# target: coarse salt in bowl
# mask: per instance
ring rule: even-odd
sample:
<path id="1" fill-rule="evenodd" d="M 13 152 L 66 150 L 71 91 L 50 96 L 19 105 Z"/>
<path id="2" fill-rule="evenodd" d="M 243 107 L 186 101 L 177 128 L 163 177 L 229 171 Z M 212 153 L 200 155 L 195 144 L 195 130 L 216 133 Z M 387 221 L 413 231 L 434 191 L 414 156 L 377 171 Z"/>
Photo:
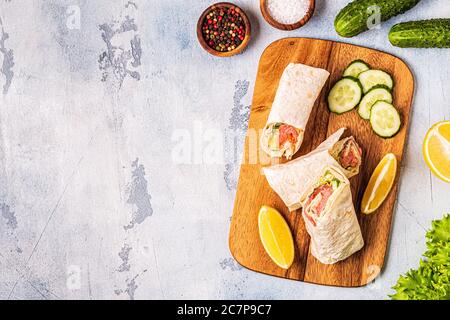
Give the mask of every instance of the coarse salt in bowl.
<path id="1" fill-rule="evenodd" d="M 310 0 L 267 0 L 266 5 L 267 5 L 267 9 L 271 17 L 279 23 L 281 24 L 288 25 L 294 24 L 298 22 L 304 18 L 307 13 L 309 9 L 310 4 Z"/>

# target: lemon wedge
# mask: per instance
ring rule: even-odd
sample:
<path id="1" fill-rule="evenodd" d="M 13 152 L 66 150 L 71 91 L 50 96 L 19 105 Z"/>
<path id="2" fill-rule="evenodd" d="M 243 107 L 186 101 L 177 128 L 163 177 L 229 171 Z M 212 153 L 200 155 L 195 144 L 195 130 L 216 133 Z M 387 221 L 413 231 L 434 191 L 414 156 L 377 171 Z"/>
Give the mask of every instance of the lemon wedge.
<path id="1" fill-rule="evenodd" d="M 397 168 L 397 160 L 394 154 L 390 153 L 385 155 L 375 169 L 370 179 L 363 196 L 361 205 L 361 209 L 362 213 L 367 214 L 373 213 L 376 209 L 377 210 L 386 198 L 390 191 L 393 185 L 395 179 Z"/>
<path id="2" fill-rule="evenodd" d="M 287 223 L 280 213 L 275 209 L 268 206 L 262 206 L 259 212 L 258 220 L 259 232 L 260 238 L 265 250 L 272 260 L 280 267 L 287 270 L 292 264 L 294 259 L 294 247 L 293 238 L 289 227 Z"/>
<path id="3" fill-rule="evenodd" d="M 444 121 L 436 124 L 428 131 L 423 144 L 423 154 L 425 162 L 436 176 L 446 182 L 450 183 L 450 121 Z"/>

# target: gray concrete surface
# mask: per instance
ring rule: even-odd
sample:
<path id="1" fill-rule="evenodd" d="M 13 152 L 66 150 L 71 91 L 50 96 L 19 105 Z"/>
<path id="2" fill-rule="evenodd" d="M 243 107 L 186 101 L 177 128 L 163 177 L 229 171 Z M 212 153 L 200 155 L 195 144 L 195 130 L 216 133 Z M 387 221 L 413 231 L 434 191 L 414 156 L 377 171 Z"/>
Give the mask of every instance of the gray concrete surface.
<path id="1" fill-rule="evenodd" d="M 196 19 L 211 1 L 153 0 L 118 1 L 56 0 L 43 1 L 1 0 L 0 5 L 0 243 L 0 299 L 156 299 L 161 298 L 354 299 L 386 299 L 399 275 L 417 264 L 425 246 L 424 235 L 432 220 L 450 211 L 450 186 L 432 176 L 422 160 L 421 143 L 428 128 L 435 122 L 450 118 L 450 50 L 395 49 L 387 41 L 387 31 L 395 22 L 433 17 L 450 17 L 449 0 L 422 1 L 415 9 L 382 25 L 380 30 L 374 30 L 345 41 L 388 51 L 406 60 L 415 74 L 417 85 L 411 126 L 386 267 L 380 277 L 369 286 L 355 289 L 332 288 L 279 279 L 254 273 L 241 267 L 232 259 L 228 247 L 228 232 L 235 191 L 242 145 L 259 57 L 268 44 L 282 37 L 301 36 L 341 40 L 333 30 L 333 19 L 346 0 L 318 0 L 315 15 L 305 27 L 289 33 L 276 30 L 265 23 L 259 12 L 259 1 L 235 1 L 250 13 L 254 36 L 247 51 L 233 58 L 221 59 L 207 55 L 198 45 L 195 34 Z"/>

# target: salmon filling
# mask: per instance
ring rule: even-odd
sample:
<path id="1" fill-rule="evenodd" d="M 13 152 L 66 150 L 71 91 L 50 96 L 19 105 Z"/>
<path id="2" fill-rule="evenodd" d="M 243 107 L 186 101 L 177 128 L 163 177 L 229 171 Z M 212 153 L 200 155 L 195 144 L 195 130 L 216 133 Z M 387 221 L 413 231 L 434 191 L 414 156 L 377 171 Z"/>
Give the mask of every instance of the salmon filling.
<path id="1" fill-rule="evenodd" d="M 294 127 L 286 124 L 280 123 L 275 123 L 267 128 L 268 134 L 268 146 L 271 151 L 275 154 L 279 154 L 280 156 L 284 154 L 289 158 L 296 152 L 296 147 L 298 142 L 300 131 Z"/>
<path id="2" fill-rule="evenodd" d="M 290 142 L 289 143 L 294 145 L 297 143 L 298 137 L 298 131 L 293 127 L 289 125 L 283 124 L 281 124 L 279 128 L 279 145 L 280 149 L 283 147 L 286 142 Z"/>
<path id="3" fill-rule="evenodd" d="M 362 150 L 359 146 L 354 139 L 350 139 L 344 144 L 343 148 L 339 154 L 339 162 L 342 167 L 346 169 L 355 168 L 359 166 L 361 164 Z"/>
<path id="4" fill-rule="evenodd" d="M 331 196 L 334 192 L 339 186 L 341 182 L 336 178 L 328 171 L 320 180 L 319 184 L 308 197 L 306 202 L 304 206 L 304 213 L 307 219 L 315 226 L 317 220 L 322 214 Z"/>

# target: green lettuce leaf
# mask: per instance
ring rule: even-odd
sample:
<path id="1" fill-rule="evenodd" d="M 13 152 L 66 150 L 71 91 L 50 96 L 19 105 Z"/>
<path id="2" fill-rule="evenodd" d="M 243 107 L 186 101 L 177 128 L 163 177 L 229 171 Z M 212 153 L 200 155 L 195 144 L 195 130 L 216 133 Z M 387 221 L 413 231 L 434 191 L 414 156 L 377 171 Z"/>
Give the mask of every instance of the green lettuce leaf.
<path id="1" fill-rule="evenodd" d="M 419 268 L 408 271 L 405 275 L 401 275 L 393 288 L 396 292 L 389 296 L 395 300 L 450 300 L 450 215 L 445 215 L 443 219 L 432 222 L 432 228 L 426 233 L 427 245 L 427 251 L 423 254 L 425 259 L 420 261 Z"/>
<path id="2" fill-rule="evenodd" d="M 427 232 L 426 236 L 427 240 L 427 244 L 431 243 L 448 242 L 450 241 L 450 219 L 449 215 L 446 215 L 443 219 L 434 221 L 432 223 L 432 228 L 431 230 Z"/>

